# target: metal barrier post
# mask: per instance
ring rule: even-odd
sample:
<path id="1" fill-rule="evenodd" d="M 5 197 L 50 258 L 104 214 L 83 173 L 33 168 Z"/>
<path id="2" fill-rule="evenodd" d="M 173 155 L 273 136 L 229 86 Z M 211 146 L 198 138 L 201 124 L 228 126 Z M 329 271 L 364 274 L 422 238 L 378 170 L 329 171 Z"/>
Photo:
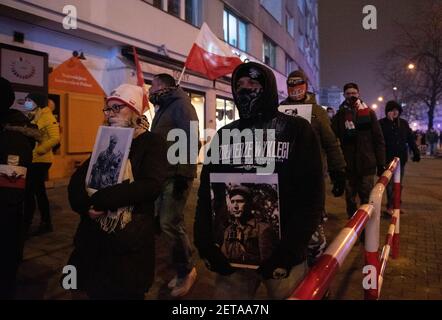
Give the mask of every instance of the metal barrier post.
<path id="1" fill-rule="evenodd" d="M 374 211 L 367 225 L 365 235 L 365 250 L 364 254 L 365 258 L 365 266 L 369 265 L 375 267 L 377 274 L 378 276 L 380 274 L 380 263 L 379 250 L 380 228 L 380 221 L 382 201 L 383 194 L 397 166 L 399 159 L 395 157 L 395 160 L 391 163 L 389 167 L 378 180 L 371 192 L 369 203 L 374 206 Z M 364 294 L 365 300 L 377 300 L 379 295 L 378 293 L 379 283 L 375 283 L 372 289 L 364 289 Z M 379 281 L 377 276 L 375 281 Z"/>
<path id="2" fill-rule="evenodd" d="M 392 243 L 392 258 L 396 260 L 399 256 L 400 231 L 400 214 L 401 192 L 401 169 L 402 171 L 401 165 L 399 161 L 394 174 L 394 203 L 393 205 L 394 213 L 397 213 L 397 218 Z"/>
<path id="3" fill-rule="evenodd" d="M 322 298 L 338 270 L 353 247 L 373 213 L 373 206 L 366 204 L 360 207 L 333 241 L 311 269 L 307 275 L 298 286 L 290 297 L 290 300 L 298 299 L 303 300 L 318 300 Z"/>

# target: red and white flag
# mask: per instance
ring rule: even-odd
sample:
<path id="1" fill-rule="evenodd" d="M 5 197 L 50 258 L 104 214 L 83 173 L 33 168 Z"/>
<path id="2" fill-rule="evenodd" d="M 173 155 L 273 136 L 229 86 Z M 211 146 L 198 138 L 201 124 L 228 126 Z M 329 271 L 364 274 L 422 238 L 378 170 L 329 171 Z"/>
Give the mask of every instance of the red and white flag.
<path id="1" fill-rule="evenodd" d="M 185 64 L 186 68 L 203 74 L 211 80 L 215 80 L 215 79 L 230 73 L 242 62 L 238 56 L 234 54 L 229 46 L 218 38 L 209 28 L 205 22 L 203 24 L 196 40 L 192 47 Z"/>
<path id="2" fill-rule="evenodd" d="M 143 112 L 150 108 L 149 107 L 147 91 L 145 85 L 143 73 L 141 67 L 139 60 L 139 58 L 135 48 L 134 46 L 133 49 L 134 61 L 136 66 L 137 82 L 137 86 L 138 86 L 142 87 L 143 91 Z"/>

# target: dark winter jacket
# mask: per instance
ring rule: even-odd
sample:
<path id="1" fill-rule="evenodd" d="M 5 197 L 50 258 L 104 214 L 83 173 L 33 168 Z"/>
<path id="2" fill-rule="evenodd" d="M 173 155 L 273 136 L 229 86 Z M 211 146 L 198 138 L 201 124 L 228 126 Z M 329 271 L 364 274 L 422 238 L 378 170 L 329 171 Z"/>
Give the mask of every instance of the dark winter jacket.
<path id="1" fill-rule="evenodd" d="M 24 114 L 18 111 L 13 109 L 0 112 L 0 164 L 2 168 L 0 170 L 0 210 L 1 220 L 0 224 L 2 229 L 0 233 L 0 251 L 2 254 L 0 284 L 0 299 L 11 298 L 12 290 L 4 281 L 6 277 L 15 277 L 15 272 L 22 257 L 23 247 L 23 210 L 25 194 L 26 181 L 26 177 L 23 173 L 28 169 L 32 162 L 32 151 L 35 145 L 35 140 L 24 133 L 28 130 L 36 130 Z M 22 131 L 14 130 L 18 128 Z"/>
<path id="2" fill-rule="evenodd" d="M 35 141 L 32 137 L 32 131 L 38 130 L 35 125 L 31 124 L 29 120 L 24 114 L 17 110 L 13 109 L 0 113 L 0 165 L 13 165 L 28 168 L 32 161 L 32 151 L 35 145 Z M 1 197 L 0 206 L 11 207 L 23 202 L 24 192 L 24 188 L 19 188 L 1 187 L 0 183 L 0 192 Z M 26 131 L 30 131 L 29 135 Z"/>
<path id="3" fill-rule="evenodd" d="M 326 111 L 322 107 L 317 104 L 316 98 L 313 93 L 307 92 L 305 99 L 302 101 L 292 101 L 289 97 L 280 103 L 281 105 L 304 104 L 312 104 L 312 115 L 311 124 L 320 144 L 324 163 L 325 168 L 325 159 L 327 162 L 327 167 L 328 171 L 344 171 L 346 165 L 339 141 L 332 130 L 330 120 Z"/>
<path id="4" fill-rule="evenodd" d="M 70 205 L 74 211 L 80 214 L 81 218 L 74 240 L 75 248 L 68 263 L 77 267 L 79 286 L 90 294 L 101 296 L 106 292 L 110 295 L 142 293 L 149 288 L 153 281 L 154 269 L 154 230 L 153 226 L 154 210 L 154 202 L 160 193 L 166 177 L 166 166 L 167 160 L 165 143 L 162 138 L 150 132 L 146 132 L 133 140 L 130 151 L 129 158 L 131 162 L 134 182 L 130 183 L 127 181 L 98 191 L 90 198 L 85 189 L 85 183 L 89 160 L 82 164 L 71 178 L 68 189 Z M 132 220 L 123 230 L 118 228 L 112 233 L 107 233 L 101 230 L 98 223 L 90 218 L 87 213 L 91 205 L 97 210 L 114 210 L 130 205 L 134 205 Z"/>
<path id="5" fill-rule="evenodd" d="M 370 109 L 369 112 L 370 119 L 369 123 L 362 126 L 356 125 L 356 135 L 351 139 L 346 139 L 345 134 L 345 109 L 349 108 L 344 100 L 338 111 L 332 120 L 332 126 L 333 130 L 340 141 L 346 163 L 346 170 L 348 175 L 358 175 L 363 176 L 376 174 L 377 167 L 385 166 L 385 144 L 383 134 L 374 111 Z"/>
<path id="6" fill-rule="evenodd" d="M 276 82 L 274 75 L 270 70 L 260 64 L 254 63 L 246 63 L 237 68 L 232 77 L 232 91 L 236 103 L 238 103 L 236 88 L 237 74 L 241 73 L 241 69 L 253 66 L 265 74 L 265 82 L 263 96 L 264 108 L 255 119 L 251 120 L 242 119 L 235 121 L 219 130 L 217 134 L 220 141 L 220 147 L 232 147 L 232 141 L 223 141 L 221 132 L 225 129 L 233 130 L 250 128 L 255 136 L 255 129 L 276 129 L 276 145 L 283 145 L 288 146 L 288 154 L 275 159 L 275 172 L 278 176 L 279 188 L 279 199 L 281 238 L 270 259 L 284 260 L 287 268 L 305 260 L 307 245 L 319 222 L 321 214 L 324 208 L 324 183 L 321 156 L 318 142 L 311 126 L 306 119 L 294 117 L 278 112 L 278 100 Z M 217 164 L 211 163 L 203 165 L 194 226 L 195 244 L 203 258 L 207 257 L 217 238 L 212 227 L 212 216 L 213 210 L 211 200 L 210 173 L 222 173 L 226 175 L 234 173 L 256 173 L 258 165 L 256 160 L 253 156 L 253 165 L 235 164 L 230 156 L 227 164 L 221 163 Z M 216 149 L 213 142 L 208 156 L 212 156 Z M 259 148 L 254 144 L 252 154 L 256 154 Z"/>
<path id="7" fill-rule="evenodd" d="M 167 173 L 167 177 L 171 178 L 175 176 L 183 176 L 189 178 L 196 178 L 197 174 L 197 166 L 195 161 L 198 154 L 192 155 L 191 152 L 190 138 L 196 143 L 196 148 L 198 148 L 199 139 L 198 122 L 198 118 L 195 109 L 191 103 L 188 95 L 179 87 L 175 89 L 170 91 L 159 98 L 159 109 L 156 113 L 152 122 L 151 131 L 158 134 L 167 140 L 167 136 L 170 130 L 175 129 L 182 129 L 186 133 L 187 141 L 187 156 L 186 154 L 187 163 L 181 164 L 168 164 Z M 197 121 L 196 126 L 194 131 L 191 132 L 190 121 Z M 176 142 L 171 141 L 167 141 L 168 148 Z M 195 164 L 191 164 L 189 159 L 191 159 Z M 180 144 L 185 142 L 180 142 Z"/>
<path id="8" fill-rule="evenodd" d="M 379 121 L 383 134 L 385 140 L 386 150 L 386 162 L 387 164 L 392 161 L 395 157 L 399 157 L 401 161 L 401 165 L 405 165 L 408 159 L 408 150 L 410 149 L 415 154 L 420 154 L 418 149 L 411 130 L 407 121 L 403 119 L 398 118 L 392 121 L 385 117 Z"/>

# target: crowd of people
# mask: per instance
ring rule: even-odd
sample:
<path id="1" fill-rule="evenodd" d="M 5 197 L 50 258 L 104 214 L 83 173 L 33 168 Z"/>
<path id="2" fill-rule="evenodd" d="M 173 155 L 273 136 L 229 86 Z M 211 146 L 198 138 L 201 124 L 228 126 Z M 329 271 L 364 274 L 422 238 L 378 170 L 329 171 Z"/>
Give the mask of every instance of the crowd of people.
<path id="1" fill-rule="evenodd" d="M 76 267 L 78 276 L 78 288 L 86 292 L 90 299 L 142 299 L 153 283 L 155 266 L 155 227 L 157 223 L 170 248 L 171 267 L 175 273 L 168 283 L 171 297 L 184 297 L 195 283 L 197 276 L 194 246 L 208 269 L 216 274 L 213 296 L 220 299 L 253 299 L 261 282 L 266 286 L 269 298 L 286 299 L 327 246 L 324 229 L 327 221 L 325 181 L 330 180 L 334 197 L 345 195 L 347 216 L 351 217 L 360 204 L 367 203 L 377 175 L 381 175 L 393 157 L 400 157 L 403 177 L 409 152 L 414 162 L 421 159 L 415 136 L 406 121 L 400 117 L 403 108 L 395 101 L 387 101 L 385 108 L 385 117 L 378 120 L 374 111 L 367 106 L 356 83 L 346 83 L 343 88 L 344 101 L 337 110 L 322 108 L 308 89 L 308 79 L 301 70 L 295 70 L 287 78 L 288 99 L 279 102 L 275 77 L 272 71 L 262 64 L 250 62 L 239 65 L 232 74 L 231 83 L 232 92 L 239 114 L 239 119 L 220 129 L 205 152 L 211 162 L 205 162 L 201 171 L 192 242 L 184 225 L 184 209 L 197 174 L 196 155 L 191 152 L 190 140 L 195 137 L 199 140 L 197 126 L 190 126 L 191 121 L 199 121 L 188 95 L 177 85 L 171 75 L 159 74 L 154 77 L 148 97 L 156 111 L 151 127 L 144 118 L 143 88 L 123 83 L 108 96 L 103 110 L 105 126 L 132 128 L 134 133 L 122 183 L 97 184 L 97 191 L 91 194 L 85 186 L 90 159 L 86 160 L 71 177 L 68 192 L 70 207 L 81 217 L 74 239 L 74 248 L 67 263 Z M 36 198 L 42 221 L 36 234 L 51 232 L 53 227 L 44 183 L 53 159 L 53 149 L 60 141 L 58 124 L 47 105 L 46 97 L 36 93 L 27 95 L 25 105 L 28 115 L 10 108 L 14 101 L 14 92 L 9 82 L 2 77 L 0 107 L 0 210 L 8 227 L 0 236 L 0 244 L 5 258 L 0 267 L 0 298 L 13 298 L 17 269 L 22 256 L 24 239 L 29 236 Z M 234 158 L 236 151 L 220 161 L 219 150 L 236 149 L 234 137 L 224 135 L 223 130 L 234 132 L 250 132 L 253 141 L 287 146 L 287 154 L 274 158 L 275 165 L 272 175 L 277 180 L 277 188 L 270 184 L 253 189 L 250 184 L 237 182 L 222 189 L 221 197 L 214 198 L 213 177 L 223 175 L 231 177 L 257 175 L 260 164 L 254 152 L 239 155 L 240 160 Z M 312 105 L 311 119 L 279 112 L 279 105 L 307 105 Z M 173 164 L 168 160 L 168 149 L 176 142 L 183 146 L 185 161 Z M 179 128 L 187 134 L 185 140 L 167 141 L 169 131 Z M 432 130 L 426 136 L 432 153 L 438 136 Z M 256 265 L 252 268 L 241 268 L 232 263 L 249 259 Z M 392 214 L 392 189 L 389 185 L 386 214 Z M 116 222 L 111 228 L 101 222 L 111 214 Z M 104 150 L 100 156 L 103 163 L 109 161 Z M 109 148 L 114 148 L 116 137 L 110 137 Z M 99 168 L 94 166 L 95 174 L 100 174 Z M 263 203 L 261 212 L 256 203 Z"/>

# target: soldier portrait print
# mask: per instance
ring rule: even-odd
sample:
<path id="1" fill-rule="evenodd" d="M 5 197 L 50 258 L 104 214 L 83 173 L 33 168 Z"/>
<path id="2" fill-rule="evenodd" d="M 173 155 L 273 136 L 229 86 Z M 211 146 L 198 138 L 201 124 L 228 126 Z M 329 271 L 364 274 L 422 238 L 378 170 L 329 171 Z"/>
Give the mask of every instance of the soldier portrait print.
<path id="1" fill-rule="evenodd" d="M 87 188 L 94 190 L 98 190 L 120 183 L 124 172 L 125 165 L 128 155 L 133 133 L 133 129 L 127 128 L 108 127 L 102 126 L 99 130 L 92 155 L 86 179 L 87 184 Z"/>
<path id="2" fill-rule="evenodd" d="M 215 241 L 220 247 L 222 252 L 233 267 L 256 269 L 262 261 L 269 258 L 280 237 L 278 188 L 277 175 L 258 176 L 254 174 L 215 174 L 210 174 L 213 208 Z"/>

